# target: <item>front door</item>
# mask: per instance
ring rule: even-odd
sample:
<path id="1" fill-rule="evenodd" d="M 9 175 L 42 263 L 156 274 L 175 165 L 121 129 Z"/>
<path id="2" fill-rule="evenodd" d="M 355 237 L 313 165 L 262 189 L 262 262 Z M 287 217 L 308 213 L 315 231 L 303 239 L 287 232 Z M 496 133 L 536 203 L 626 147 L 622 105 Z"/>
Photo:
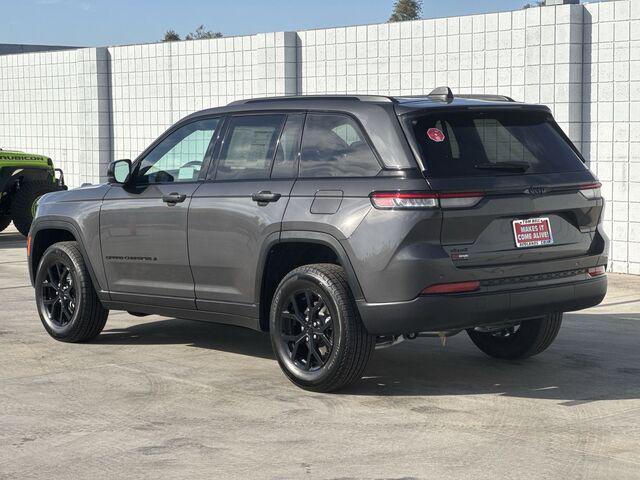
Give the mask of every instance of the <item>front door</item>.
<path id="1" fill-rule="evenodd" d="M 282 220 L 297 172 L 297 159 L 304 114 L 273 114 L 236 115 L 229 118 L 214 171 L 194 195 L 189 214 L 189 246 L 198 309 L 225 313 L 233 313 L 251 317 L 257 317 L 256 275 L 265 245 L 279 238 Z"/>
<path id="2" fill-rule="evenodd" d="M 189 264 L 187 237 L 188 210 L 194 193 L 200 184 L 200 174 L 211 151 L 219 119 L 211 118 L 187 123 L 171 131 L 134 165 L 132 186 L 115 185 L 107 193 L 101 210 L 100 231 L 104 265 L 112 300 L 129 301 L 154 305 L 165 305 L 180 308 L 195 308 L 194 295 L 194 283 Z"/>

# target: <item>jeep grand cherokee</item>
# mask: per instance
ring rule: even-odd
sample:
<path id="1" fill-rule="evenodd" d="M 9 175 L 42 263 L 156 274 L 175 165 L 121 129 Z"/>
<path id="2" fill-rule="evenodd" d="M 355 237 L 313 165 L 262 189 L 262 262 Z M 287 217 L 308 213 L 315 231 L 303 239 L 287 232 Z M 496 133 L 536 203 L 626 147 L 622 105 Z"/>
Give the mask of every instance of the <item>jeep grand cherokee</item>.
<path id="1" fill-rule="evenodd" d="M 407 98 L 364 96 L 290 97 L 248 100 L 195 113 L 175 124 L 134 161 L 122 160 L 111 163 L 107 184 L 48 194 L 41 199 L 28 242 L 30 269 L 42 324 L 55 339 L 70 342 L 88 341 L 103 330 L 109 310 L 218 322 L 269 332 L 276 357 L 286 375 L 298 386 L 315 391 L 334 391 L 359 379 L 374 349 L 421 336 L 448 336 L 465 331 L 482 351 L 494 357 L 516 359 L 538 354 L 550 345 L 559 331 L 563 313 L 598 305 L 606 293 L 607 239 L 600 224 L 604 204 L 599 185 L 578 151 L 555 122 L 548 107 L 522 104 L 502 96 L 455 96 L 445 87 L 425 97 Z"/>

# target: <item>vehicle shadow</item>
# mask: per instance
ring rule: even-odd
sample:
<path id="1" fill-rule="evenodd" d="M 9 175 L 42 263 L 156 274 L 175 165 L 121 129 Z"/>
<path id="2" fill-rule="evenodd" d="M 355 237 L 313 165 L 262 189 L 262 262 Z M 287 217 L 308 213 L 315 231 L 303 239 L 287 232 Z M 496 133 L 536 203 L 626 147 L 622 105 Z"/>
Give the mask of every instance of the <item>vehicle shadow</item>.
<path id="1" fill-rule="evenodd" d="M 640 314 L 626 314 L 618 316 L 599 314 L 567 314 L 558 338 L 548 350 L 538 356 L 523 360 L 509 361 L 490 358 L 479 351 L 465 334 L 450 339 L 446 347 L 442 347 L 438 339 L 427 339 L 404 343 L 396 347 L 376 352 L 366 371 L 363 379 L 348 390 L 349 394 L 366 396 L 465 395 L 490 394 L 514 397 L 556 400 L 566 407 L 604 400 L 640 399 L 640 357 L 637 346 L 640 341 Z"/>
<path id="2" fill-rule="evenodd" d="M 26 238 L 14 230 L 11 230 L 0 232 L 0 249 L 5 249 L 26 248 Z"/>
<path id="3" fill-rule="evenodd" d="M 106 344 L 134 344 L 145 345 L 184 344 L 193 347 L 209 349 L 263 358 L 275 359 L 271 349 L 270 339 L 267 334 L 240 327 L 178 319 L 168 319 L 137 324 L 124 329 L 105 329 L 99 337 L 91 343 Z"/>
<path id="4" fill-rule="evenodd" d="M 375 352 L 361 380 L 340 393 L 359 396 L 426 396 L 496 394 L 504 396 L 555 400 L 568 407 L 602 400 L 640 399 L 640 359 L 637 348 L 640 338 L 640 314 L 627 314 L 614 317 L 606 314 L 569 314 L 555 343 L 543 354 L 527 360 L 503 361 L 490 358 L 478 350 L 464 334 L 449 339 L 444 348 L 438 339 L 419 339 Z M 174 319 L 139 324 L 123 329 L 105 330 L 96 342 L 102 344 L 180 344 L 269 359 L 274 359 L 268 335 L 236 327 Z"/>

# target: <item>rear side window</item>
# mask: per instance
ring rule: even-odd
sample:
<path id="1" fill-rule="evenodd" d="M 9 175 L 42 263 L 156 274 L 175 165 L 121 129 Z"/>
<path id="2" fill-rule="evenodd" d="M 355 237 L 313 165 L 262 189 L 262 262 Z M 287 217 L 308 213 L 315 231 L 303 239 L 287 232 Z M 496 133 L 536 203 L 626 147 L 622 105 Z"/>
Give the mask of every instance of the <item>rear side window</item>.
<path id="1" fill-rule="evenodd" d="M 408 119 L 429 177 L 457 177 L 572 172 L 586 169 L 582 161 L 562 134 L 548 112 L 522 111 L 494 111 L 471 111 L 447 113 L 441 112 Z"/>
<path id="2" fill-rule="evenodd" d="M 302 143 L 300 169 L 300 177 L 335 177 L 376 176 L 380 170 L 380 166 L 375 155 L 355 121 L 346 115 L 326 114 L 308 114 L 305 124 Z"/>
<path id="3" fill-rule="evenodd" d="M 280 134 L 285 117 L 284 115 L 249 115 L 232 117 L 225 136 L 224 145 L 219 158 L 216 174 L 216 180 L 257 179 L 264 179 L 269 178 L 278 138 Z"/>

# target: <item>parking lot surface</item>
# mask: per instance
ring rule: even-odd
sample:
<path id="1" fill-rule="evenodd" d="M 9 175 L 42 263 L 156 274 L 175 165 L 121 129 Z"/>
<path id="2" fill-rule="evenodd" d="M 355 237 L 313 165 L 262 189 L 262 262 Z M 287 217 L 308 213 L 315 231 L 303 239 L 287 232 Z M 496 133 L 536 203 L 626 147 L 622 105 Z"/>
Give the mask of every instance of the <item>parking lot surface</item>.
<path id="1" fill-rule="evenodd" d="M 65 344 L 54 341 L 44 331 L 36 312 L 26 266 L 24 239 L 11 228 L 0 234 L 0 479 L 102 479 L 125 478 L 189 479 L 310 478 L 343 479 L 352 478 L 587 479 L 640 478 L 640 277 L 610 275 L 610 291 L 602 306 L 567 315 L 557 341 L 543 354 L 527 361 L 507 362 L 486 358 L 464 334 L 449 339 L 443 348 L 438 339 L 420 339 L 376 352 L 362 380 L 349 390 L 336 394 L 314 394 L 296 388 L 284 378 L 272 354 L 268 336 L 245 329 L 152 316 L 139 318 L 113 311 L 102 335 L 90 344 Z"/>

